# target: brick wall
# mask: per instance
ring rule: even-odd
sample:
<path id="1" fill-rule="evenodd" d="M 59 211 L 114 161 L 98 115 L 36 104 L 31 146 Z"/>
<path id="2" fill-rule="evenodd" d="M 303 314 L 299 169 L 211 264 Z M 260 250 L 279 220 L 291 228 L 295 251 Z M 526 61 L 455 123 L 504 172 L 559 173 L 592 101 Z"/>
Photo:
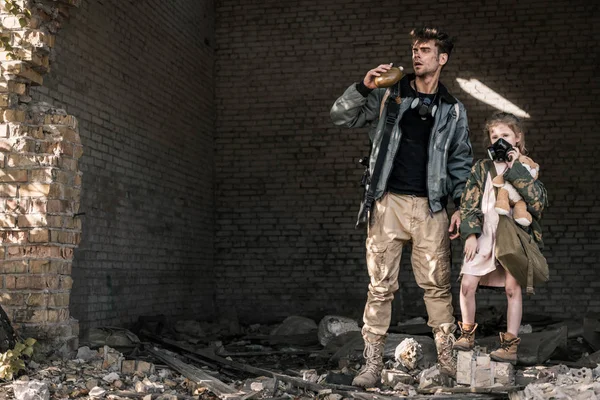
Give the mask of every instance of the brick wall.
<path id="1" fill-rule="evenodd" d="M 592 27 L 597 25 L 597 8 L 582 1 L 489 2 L 355 1 L 277 1 L 247 2 L 221 0 L 217 2 L 217 61 L 216 92 L 217 122 L 216 161 L 216 268 L 218 305 L 235 308 L 242 319 L 253 321 L 279 320 L 292 313 L 318 318 L 329 312 L 361 317 L 368 283 L 364 259 L 364 232 L 352 229 L 360 195 L 358 183 L 362 172 L 354 162 L 367 151 L 366 130 L 337 129 L 328 118 L 331 105 L 348 85 L 361 79 L 369 68 L 388 61 L 411 68 L 408 31 L 418 24 L 438 24 L 460 39 L 441 80 L 467 107 L 476 157 L 484 156 L 482 123 L 495 110 L 461 90 L 456 78 L 477 79 L 529 113 L 527 140 L 532 156 L 541 166 L 541 178 L 549 191 L 551 206 L 545 216 L 545 253 L 550 263 L 552 282 L 524 301 L 525 311 L 567 316 L 580 315 L 589 310 L 600 311 L 600 300 L 594 295 L 600 286 L 600 273 L 596 267 L 600 246 L 597 186 L 599 169 L 595 155 L 600 139 L 598 132 L 598 51 L 593 44 Z M 405 254 L 400 278 L 402 288 L 395 301 L 396 316 L 424 312 L 421 292 L 416 286 Z M 480 306 L 505 304 L 503 294 L 483 294 L 477 298 Z M 458 278 L 461 246 L 454 245 L 453 281 Z M 458 282 L 453 288 L 457 299 Z"/>
<path id="2" fill-rule="evenodd" d="M 214 105 L 213 94 L 214 36 L 214 10 L 211 2 L 181 1 L 176 8 L 168 2 L 155 0 L 140 2 L 113 0 L 99 2 L 85 0 L 57 36 L 52 70 L 45 78 L 44 86 L 32 91 L 33 100 L 47 102 L 77 117 L 84 151 L 79 163 L 83 178 L 81 205 L 83 231 L 80 246 L 75 252 L 72 275 L 71 315 L 79 320 L 83 329 L 100 325 L 126 325 L 136 321 L 139 315 L 202 316 L 212 314 L 213 280 L 213 161 Z"/>

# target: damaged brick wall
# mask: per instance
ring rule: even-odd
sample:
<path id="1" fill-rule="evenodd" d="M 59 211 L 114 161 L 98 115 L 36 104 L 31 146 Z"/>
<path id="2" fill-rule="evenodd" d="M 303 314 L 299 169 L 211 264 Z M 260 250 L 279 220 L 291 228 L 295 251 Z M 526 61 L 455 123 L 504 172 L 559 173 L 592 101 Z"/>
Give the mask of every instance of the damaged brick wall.
<path id="1" fill-rule="evenodd" d="M 79 208 L 81 174 L 77 164 L 82 152 L 76 118 L 47 104 L 34 104 L 30 95 L 32 86 L 41 85 L 49 66 L 49 58 L 58 27 L 68 16 L 70 6 L 77 3 L 71 0 L 54 4 L 53 13 L 47 12 L 50 8 L 42 1 L 0 2 L 0 17 L 2 25 L 3 50 L 0 54 L 0 108 L 3 116 L 0 125 L 0 301 L 10 320 L 23 337 L 32 336 L 66 352 L 77 347 L 78 322 L 70 317 L 69 300 L 72 283 L 71 272 L 74 249 L 80 241 L 81 220 L 75 216 Z"/>
<path id="2" fill-rule="evenodd" d="M 56 37 L 51 73 L 44 78 L 44 85 L 30 91 L 34 101 L 49 103 L 77 117 L 83 150 L 79 165 L 84 177 L 81 194 L 80 217 L 84 227 L 79 247 L 75 252 L 72 271 L 71 315 L 79 321 L 82 332 L 91 327 L 108 325 L 129 326 L 141 315 L 163 314 L 173 318 L 211 315 L 213 290 L 213 142 L 214 120 L 213 79 L 214 13 L 211 2 L 181 1 L 175 6 L 168 2 L 153 0 L 141 2 L 113 0 L 99 2 L 84 0 Z"/>
<path id="3" fill-rule="evenodd" d="M 366 130 L 335 129 L 328 116 L 331 105 L 348 85 L 361 79 L 369 68 L 389 61 L 411 69 L 409 31 L 420 24 L 440 24 L 459 39 L 442 80 L 467 107 L 476 157 L 485 155 L 481 124 L 495 109 L 463 92 L 455 79 L 477 79 L 529 113 L 527 142 L 532 156 L 541 166 L 541 178 L 549 190 L 551 206 L 545 216 L 545 242 L 553 280 L 533 297 L 524 299 L 525 310 L 562 316 L 579 315 L 591 309 L 600 310 L 600 301 L 593 295 L 599 289 L 598 254 L 598 170 L 594 152 L 599 140 L 597 129 L 598 53 L 587 40 L 597 8 L 582 1 L 500 3 L 392 1 L 373 3 L 345 1 L 268 1 L 257 3 L 222 0 L 217 3 L 217 146 L 216 169 L 217 226 L 216 259 L 218 304 L 235 308 L 242 318 L 252 320 L 275 320 L 294 313 L 317 317 L 335 312 L 361 318 L 368 282 L 364 258 L 365 233 L 352 229 L 360 195 L 359 181 L 362 171 L 355 162 L 369 150 Z M 416 287 L 405 252 L 401 273 L 402 291 L 395 300 L 396 318 L 413 312 L 424 313 L 421 290 Z M 454 245 L 453 293 L 458 296 L 461 245 Z M 478 296 L 478 305 L 505 305 L 505 296 L 501 293 Z"/>

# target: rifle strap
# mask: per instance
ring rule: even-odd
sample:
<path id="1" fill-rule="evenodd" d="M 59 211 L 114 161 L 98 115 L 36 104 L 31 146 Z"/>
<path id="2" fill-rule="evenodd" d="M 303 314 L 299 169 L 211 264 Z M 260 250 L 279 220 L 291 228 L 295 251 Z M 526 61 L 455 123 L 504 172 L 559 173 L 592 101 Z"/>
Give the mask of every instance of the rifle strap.
<path id="1" fill-rule="evenodd" d="M 373 171 L 370 176 L 369 188 L 367 194 L 367 199 L 374 200 L 374 194 L 388 150 L 390 140 L 399 112 L 401 100 L 400 102 L 399 84 L 397 84 L 387 90 L 382 101 L 382 107 L 380 111 L 380 118 L 383 114 L 384 109 L 383 107 L 384 103 L 387 103 L 387 111 L 385 119 L 385 124 L 383 128 L 382 137 L 378 149 L 377 157 Z"/>

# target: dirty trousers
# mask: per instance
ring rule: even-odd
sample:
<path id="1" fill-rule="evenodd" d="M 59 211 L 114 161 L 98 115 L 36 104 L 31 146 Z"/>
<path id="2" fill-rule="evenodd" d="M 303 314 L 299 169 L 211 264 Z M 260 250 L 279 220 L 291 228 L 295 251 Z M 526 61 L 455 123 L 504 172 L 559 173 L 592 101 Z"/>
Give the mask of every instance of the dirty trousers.
<path id="1" fill-rule="evenodd" d="M 368 296 L 363 317 L 364 325 L 363 330 L 377 335 L 386 335 L 391 320 L 392 302 L 395 293 L 399 287 L 398 280 L 402 250 L 405 243 L 412 241 L 412 250 L 411 263 L 416 282 L 425 291 L 424 300 L 428 315 L 428 325 L 434 329 L 445 323 L 454 323 L 450 278 L 450 252 L 448 232 L 448 217 L 445 210 L 430 214 L 427 198 L 388 193 L 375 204 L 366 242 L 367 264 L 370 281 Z"/>

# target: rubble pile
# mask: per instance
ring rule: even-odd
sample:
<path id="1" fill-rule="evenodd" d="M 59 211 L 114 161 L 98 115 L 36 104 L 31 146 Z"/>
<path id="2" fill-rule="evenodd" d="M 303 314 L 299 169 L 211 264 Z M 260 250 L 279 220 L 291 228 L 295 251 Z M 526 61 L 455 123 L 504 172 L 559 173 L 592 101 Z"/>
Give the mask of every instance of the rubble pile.
<path id="1" fill-rule="evenodd" d="M 141 319 L 133 332 L 116 328 L 96 328 L 88 334 L 87 346 L 80 347 L 74 359 L 28 360 L 28 370 L 14 382 L 0 386 L 0 398 L 35 399 L 63 399 L 80 398 L 103 399 L 221 399 L 225 400 L 325 398 L 331 400 L 358 398 L 365 400 L 389 400 L 400 397 L 423 398 L 434 396 L 438 398 L 497 398 L 549 400 L 555 398 L 593 399 L 600 395 L 600 354 L 595 348 L 599 343 L 595 324 L 585 331 L 571 322 L 523 327 L 519 359 L 517 366 L 491 361 L 488 355 L 498 337 L 480 337 L 473 352 L 458 352 L 458 369 L 456 377 L 450 377 L 440 372 L 436 363 L 436 348 L 430 330 L 421 319 L 391 328 L 384 351 L 385 367 L 378 387 L 365 390 L 352 386 L 352 380 L 362 365 L 363 340 L 357 324 L 345 317 L 327 316 L 318 322 L 305 317 L 291 316 L 279 324 L 242 326 L 236 321 L 209 323 L 202 321 L 178 321 L 171 323 L 160 318 Z"/>

